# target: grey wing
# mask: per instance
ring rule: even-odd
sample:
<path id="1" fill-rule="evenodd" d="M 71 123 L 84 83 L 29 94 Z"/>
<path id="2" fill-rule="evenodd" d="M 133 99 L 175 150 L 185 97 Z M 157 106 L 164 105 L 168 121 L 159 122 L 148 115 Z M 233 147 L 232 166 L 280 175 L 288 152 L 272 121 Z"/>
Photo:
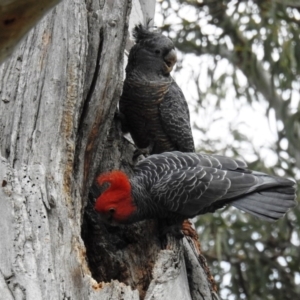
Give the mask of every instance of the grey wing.
<path id="1" fill-rule="evenodd" d="M 245 162 L 217 155 L 210 155 L 194 153 L 183 153 L 175 151 L 151 156 L 138 163 L 135 168 L 135 173 L 145 178 L 144 184 L 150 192 L 151 198 L 166 210 L 178 213 L 188 217 L 192 217 L 196 215 L 214 211 L 228 203 L 230 203 L 236 207 L 267 220 L 275 220 L 283 216 L 288 210 L 296 205 L 295 198 L 295 185 L 293 181 L 286 179 L 248 170 Z"/>
<path id="2" fill-rule="evenodd" d="M 198 153 L 184 153 L 177 151 L 170 152 L 166 152 L 159 154 L 152 155 L 141 161 L 135 166 L 135 172 L 139 173 L 143 173 L 145 171 L 153 171 L 152 177 L 156 174 L 161 173 L 164 169 L 169 171 L 187 168 L 200 167 L 208 167 L 225 170 L 239 170 L 245 173 L 251 173 L 251 171 L 247 170 L 247 164 L 243 161 L 229 158 L 218 155 L 210 155 Z"/>
<path id="3" fill-rule="evenodd" d="M 135 169 L 136 174 L 147 174 L 147 188 L 150 192 L 152 199 L 169 211 L 176 212 L 189 217 L 224 206 L 224 202 L 216 204 L 216 202 L 222 200 L 234 197 L 248 190 L 253 185 L 255 178 L 249 174 L 245 178 L 245 174 L 241 172 L 231 172 L 237 170 L 243 170 L 247 172 L 244 168 L 247 165 L 243 162 L 220 156 L 213 156 L 195 153 L 183 153 L 175 151 L 156 155 L 153 155 L 138 163 Z M 234 183 L 235 188 L 232 188 L 232 183 Z"/>
<path id="4" fill-rule="evenodd" d="M 195 152 L 194 142 L 191 129 L 190 122 L 190 118 L 188 106 L 184 96 L 181 90 L 174 80 L 168 91 L 159 107 L 160 117 L 161 123 L 164 130 L 172 142 L 176 150 L 184 152 Z"/>
<path id="5" fill-rule="evenodd" d="M 227 176 L 227 171 L 206 167 L 188 168 L 187 169 L 175 170 L 171 173 L 163 175 L 151 188 L 150 192 L 152 199 L 169 211 L 178 213 L 187 217 L 191 217 L 212 210 L 212 207 L 216 201 L 226 198 L 226 196 L 231 185 L 231 181 Z M 217 206 L 219 207 L 225 205 L 223 204 Z"/>

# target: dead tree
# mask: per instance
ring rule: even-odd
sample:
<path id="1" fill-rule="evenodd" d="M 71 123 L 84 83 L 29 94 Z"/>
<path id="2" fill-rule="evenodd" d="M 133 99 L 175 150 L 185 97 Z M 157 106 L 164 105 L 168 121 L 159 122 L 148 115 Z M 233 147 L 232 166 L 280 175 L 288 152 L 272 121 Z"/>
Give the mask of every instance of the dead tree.
<path id="1" fill-rule="evenodd" d="M 199 253 L 192 238 L 188 237 L 182 240 L 176 240 L 170 236 L 165 242 L 160 239 L 158 224 L 154 221 L 143 222 L 129 226 L 109 227 L 102 223 L 93 209 L 94 197 L 100 192 L 94 184 L 95 175 L 109 169 L 120 168 L 130 172 L 132 154 L 135 147 L 121 135 L 120 126 L 114 117 L 122 87 L 124 48 L 131 45 L 128 33 L 133 25 L 153 15 L 154 1 L 132 0 L 102 0 L 98 1 L 64 0 L 49 12 L 41 22 L 31 30 L 12 56 L 0 67 L 0 152 L 0 237 L 0 283 L 1 299 L 81 299 L 218 299 L 205 260 Z"/>

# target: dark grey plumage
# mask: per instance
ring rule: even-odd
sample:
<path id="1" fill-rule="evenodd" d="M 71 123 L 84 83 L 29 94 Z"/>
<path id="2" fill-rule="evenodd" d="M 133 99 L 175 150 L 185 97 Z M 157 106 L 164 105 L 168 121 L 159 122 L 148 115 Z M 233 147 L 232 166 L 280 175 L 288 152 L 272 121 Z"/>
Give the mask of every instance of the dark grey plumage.
<path id="1" fill-rule="evenodd" d="M 183 153 L 175 151 L 151 156 L 139 162 L 134 169 L 134 176 L 130 179 L 134 202 L 137 208 L 136 212 L 131 216 L 130 221 L 141 220 L 145 218 L 151 218 L 160 219 L 165 218 L 180 222 L 184 219 L 208 212 L 212 212 L 226 204 L 230 204 L 238 208 L 268 221 L 276 220 L 281 217 L 291 208 L 296 207 L 295 196 L 295 183 L 290 180 L 248 170 L 245 162 L 216 155 L 209 155 L 194 153 Z"/>
<path id="2" fill-rule="evenodd" d="M 134 28 L 134 35 L 136 43 L 132 48 L 130 52 L 126 69 L 126 77 L 123 88 L 123 92 L 120 101 L 120 112 L 124 120 L 124 132 L 129 131 L 137 147 L 141 149 L 148 148 L 149 154 L 155 154 L 167 151 L 179 150 L 183 152 L 193 152 L 195 149 L 190 124 L 189 110 L 184 96 L 181 90 L 173 79 L 170 74 L 177 59 L 173 42 L 168 38 L 159 33 L 150 31 L 145 27 L 140 24 Z"/>

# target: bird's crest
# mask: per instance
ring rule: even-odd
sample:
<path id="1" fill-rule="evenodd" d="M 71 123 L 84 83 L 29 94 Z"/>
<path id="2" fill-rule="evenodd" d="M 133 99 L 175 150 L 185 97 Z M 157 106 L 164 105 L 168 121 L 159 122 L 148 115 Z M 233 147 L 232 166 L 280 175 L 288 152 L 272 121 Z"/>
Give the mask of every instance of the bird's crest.
<path id="1" fill-rule="evenodd" d="M 120 188 L 121 189 L 127 190 L 125 191 L 130 190 L 130 183 L 128 179 L 128 177 L 124 172 L 115 170 L 117 171 L 108 172 L 101 175 L 97 178 L 97 181 L 99 185 L 104 185 L 102 184 L 107 183 L 111 184 L 110 189 Z"/>
<path id="2" fill-rule="evenodd" d="M 106 214 L 111 214 L 111 218 L 119 222 L 125 221 L 137 208 L 134 206 L 131 194 L 131 185 L 128 176 L 124 172 L 120 171 L 113 171 L 100 175 L 97 179 L 97 183 L 101 185 L 105 183 L 109 183 L 110 185 L 97 199 L 95 204 L 95 208 L 99 213 Z"/>
<path id="3" fill-rule="evenodd" d="M 158 27 L 154 26 L 150 26 L 152 19 L 148 19 L 146 22 L 146 25 L 142 25 L 141 23 L 135 26 L 133 30 L 133 35 L 135 39 L 136 43 L 138 43 L 142 40 L 153 38 L 155 36 L 159 35 L 159 33 L 155 31 L 151 31 L 150 29 L 155 29 Z"/>

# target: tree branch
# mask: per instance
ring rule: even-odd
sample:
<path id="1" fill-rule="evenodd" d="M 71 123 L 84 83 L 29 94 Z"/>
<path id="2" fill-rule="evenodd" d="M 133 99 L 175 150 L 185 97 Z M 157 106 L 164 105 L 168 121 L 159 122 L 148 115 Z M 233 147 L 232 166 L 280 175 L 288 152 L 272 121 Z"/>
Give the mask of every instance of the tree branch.
<path id="1" fill-rule="evenodd" d="M 10 56 L 16 46 L 21 40 L 36 23 L 55 5 L 62 0 L 24 0 L 22 1 L 14 0 L 11 1 L 3 1 L 0 5 L 0 64 L 9 56 Z"/>
<path id="2" fill-rule="evenodd" d="M 271 74 L 263 68 L 262 61 L 258 61 L 256 54 L 251 51 L 247 40 L 233 23 L 230 17 L 226 15 L 226 10 L 218 8 L 208 2 L 206 3 L 215 19 L 217 19 L 219 25 L 224 31 L 223 36 L 229 36 L 235 49 L 231 50 L 223 43 L 214 44 L 209 42 L 209 39 L 199 33 L 202 30 L 199 27 L 199 32 L 194 28 L 190 28 L 185 24 L 185 37 L 190 32 L 194 32 L 197 36 L 191 41 L 186 41 L 183 43 L 176 42 L 176 47 L 184 52 L 192 52 L 198 55 L 208 54 L 214 56 L 219 55 L 223 58 L 227 59 L 232 65 L 242 71 L 248 80 L 249 84 L 255 91 L 260 93 L 266 100 L 269 104 L 269 109 L 274 109 L 276 120 L 282 121 L 285 128 L 292 128 L 293 132 L 286 132 L 285 136 L 289 142 L 289 146 L 288 151 L 291 157 L 295 158 L 296 166 L 300 169 L 300 154 L 299 147 L 300 127 L 298 119 L 295 114 L 294 126 L 291 126 L 290 121 L 293 116 L 288 110 L 287 103 L 276 91 Z M 202 39 L 205 38 L 207 42 L 207 46 L 202 46 L 200 47 L 193 41 L 198 38 Z"/>

